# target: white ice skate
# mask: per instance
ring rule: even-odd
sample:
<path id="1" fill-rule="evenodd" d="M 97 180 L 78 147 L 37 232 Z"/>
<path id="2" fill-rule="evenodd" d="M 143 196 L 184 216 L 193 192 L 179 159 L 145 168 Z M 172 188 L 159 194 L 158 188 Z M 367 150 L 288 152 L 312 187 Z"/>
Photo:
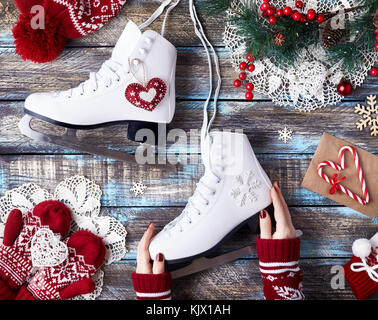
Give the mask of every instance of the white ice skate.
<path id="1" fill-rule="evenodd" d="M 271 182 L 257 160 L 246 135 L 238 133 L 224 132 L 213 132 L 208 135 L 203 145 L 202 154 L 205 171 L 204 175 L 200 180 L 194 193 L 182 213 L 155 236 L 150 245 L 150 251 L 151 257 L 155 257 L 157 253 L 163 253 L 168 266 L 173 265 L 177 266 L 197 258 L 212 255 L 219 245 L 244 225 L 248 224 L 251 228 L 256 228 L 258 221 L 258 213 L 263 209 L 267 208 L 271 203 L 270 194 Z M 248 249 L 237 254 L 244 256 L 252 252 Z M 206 269 L 211 265 L 205 265 Z"/>
<path id="2" fill-rule="evenodd" d="M 158 123 L 166 124 L 171 122 L 175 111 L 175 81 L 176 59 L 177 55 L 175 47 L 163 37 L 165 20 L 163 26 L 161 34 L 151 30 L 142 33 L 141 29 L 149 25 L 163 10 L 172 1 L 165 1 L 146 23 L 139 27 L 130 21 L 127 25 L 113 50 L 111 58 L 105 61 L 97 73 L 90 73 L 89 79 L 75 88 L 58 92 L 36 93 L 29 95 L 25 102 L 25 115 L 19 125 L 22 133 L 34 139 L 109 157 L 121 160 L 134 161 L 133 156 L 117 151 L 97 148 L 82 142 L 77 134 L 78 129 L 84 130 L 111 125 L 128 123 L 128 138 L 134 141 L 137 130 L 144 128 L 151 129 L 156 136 L 158 132 Z M 43 134 L 31 128 L 31 121 L 33 117 L 67 128 L 65 134 L 60 136 Z M 168 9 L 167 13 L 177 4 L 177 2 Z"/>

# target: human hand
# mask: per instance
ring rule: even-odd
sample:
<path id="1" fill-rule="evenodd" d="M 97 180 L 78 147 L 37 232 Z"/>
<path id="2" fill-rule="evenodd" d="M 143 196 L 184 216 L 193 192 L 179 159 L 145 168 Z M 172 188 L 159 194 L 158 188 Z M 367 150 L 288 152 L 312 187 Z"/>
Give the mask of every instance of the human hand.
<path id="1" fill-rule="evenodd" d="M 137 254 L 137 264 L 136 273 L 143 274 L 160 274 L 165 272 L 164 256 L 160 253 L 157 254 L 152 265 L 150 262 L 151 259 L 149 251 L 149 246 L 154 234 L 155 228 L 154 224 L 150 223 L 148 227 L 138 245 Z"/>
<path id="2" fill-rule="evenodd" d="M 296 238 L 296 231 L 293 225 L 288 207 L 284 199 L 279 186 L 279 182 L 275 182 L 272 187 L 270 191 L 271 196 L 274 208 L 274 215 L 276 222 L 276 230 L 272 235 L 272 230 L 271 219 L 267 211 L 263 209 L 260 213 L 260 228 L 261 232 L 260 239 L 291 239 Z"/>

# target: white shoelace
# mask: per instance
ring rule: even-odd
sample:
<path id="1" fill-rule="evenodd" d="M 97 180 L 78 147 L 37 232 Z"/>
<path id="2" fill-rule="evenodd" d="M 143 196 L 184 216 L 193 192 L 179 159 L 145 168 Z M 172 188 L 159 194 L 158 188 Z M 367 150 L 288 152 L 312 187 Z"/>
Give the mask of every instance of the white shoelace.
<path id="1" fill-rule="evenodd" d="M 89 79 L 81 83 L 76 87 L 63 92 L 67 98 L 71 98 L 72 96 L 76 96 L 83 95 L 88 92 L 90 93 L 95 92 L 101 87 L 109 88 L 111 85 L 120 81 L 122 76 L 121 70 L 123 68 L 121 64 L 111 59 L 104 62 L 98 72 L 90 72 Z M 126 70 L 127 73 L 130 72 Z"/>

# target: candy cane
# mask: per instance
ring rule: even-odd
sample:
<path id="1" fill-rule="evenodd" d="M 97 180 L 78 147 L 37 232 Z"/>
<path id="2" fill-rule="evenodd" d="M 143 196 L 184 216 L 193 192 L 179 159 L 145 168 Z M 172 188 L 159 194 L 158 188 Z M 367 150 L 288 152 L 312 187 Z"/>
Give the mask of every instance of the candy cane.
<path id="1" fill-rule="evenodd" d="M 340 166 L 332 161 L 324 161 L 319 164 L 317 169 L 320 177 L 327 182 L 332 185 L 333 181 L 330 180 L 328 176 L 324 174 L 323 169 L 325 166 L 329 166 L 333 168 L 338 171 L 345 169 L 345 158 L 344 153 L 348 150 L 353 154 L 357 171 L 358 171 L 358 175 L 361 183 L 361 187 L 364 195 L 364 199 L 363 199 L 340 184 L 339 185 L 342 192 L 343 192 L 351 198 L 358 202 L 362 205 L 366 205 L 369 201 L 369 197 L 363 173 L 360 164 L 359 160 L 358 155 L 354 148 L 350 146 L 343 146 L 339 151 L 339 160 L 341 164 Z"/>
<path id="2" fill-rule="evenodd" d="M 358 155 L 355 149 L 351 146 L 343 146 L 339 151 L 339 158 L 340 164 L 343 169 L 345 169 L 345 151 L 349 151 L 352 153 L 360 182 L 363 194 L 363 197 L 365 201 L 365 203 L 369 203 L 370 199 L 367 188 L 362 169 L 360 163 Z"/>

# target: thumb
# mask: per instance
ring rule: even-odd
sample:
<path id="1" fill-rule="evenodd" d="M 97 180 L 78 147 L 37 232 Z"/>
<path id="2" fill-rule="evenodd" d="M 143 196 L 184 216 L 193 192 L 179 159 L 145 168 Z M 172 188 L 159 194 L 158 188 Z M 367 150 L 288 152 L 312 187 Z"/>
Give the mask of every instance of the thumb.
<path id="1" fill-rule="evenodd" d="M 162 253 L 158 253 L 155 258 L 153 265 L 153 274 L 160 274 L 165 272 L 165 261 L 164 256 Z"/>
<path id="2" fill-rule="evenodd" d="M 263 239 L 271 239 L 272 237 L 272 229 L 270 216 L 266 210 L 261 210 L 260 213 L 259 217 L 260 225 L 260 232 L 261 230 L 260 238 Z"/>

